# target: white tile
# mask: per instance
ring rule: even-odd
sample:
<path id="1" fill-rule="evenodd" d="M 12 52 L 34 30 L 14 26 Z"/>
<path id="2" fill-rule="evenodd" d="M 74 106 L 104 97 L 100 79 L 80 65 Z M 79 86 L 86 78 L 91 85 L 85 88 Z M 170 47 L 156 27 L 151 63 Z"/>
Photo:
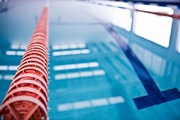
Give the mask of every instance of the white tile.
<path id="1" fill-rule="evenodd" d="M 93 76 L 93 72 L 91 71 L 88 71 L 84 72 L 80 72 L 80 76 L 82 77 L 86 77 Z"/>
<path id="2" fill-rule="evenodd" d="M 78 45 L 76 44 L 70 44 L 70 48 L 73 49 L 79 48 L 78 47 Z"/>
<path id="3" fill-rule="evenodd" d="M 90 102 L 88 101 L 80 101 L 82 102 L 77 102 L 73 103 L 74 110 L 75 109 L 81 109 L 91 107 Z"/>
<path id="4" fill-rule="evenodd" d="M 78 72 L 63 74 L 57 74 L 55 77 L 55 79 L 58 79 L 56 80 L 60 79 L 64 79 L 68 78 L 69 79 L 74 78 L 85 77 L 89 77 L 95 75 L 93 76 L 103 75 L 106 73 L 102 70 L 97 70 L 95 71 L 88 71 Z M 71 68 L 72 70 L 72 67 Z M 56 69 L 57 71 L 57 68 Z"/>
<path id="5" fill-rule="evenodd" d="M 118 96 L 116 97 L 111 97 L 110 96 L 109 101 L 111 104 L 124 103 L 125 100 L 124 99 L 122 96 Z"/>
<path id="6" fill-rule="evenodd" d="M 26 45 L 22 45 L 21 44 L 20 49 L 26 49 L 28 47 Z"/>
<path id="7" fill-rule="evenodd" d="M 63 45 L 62 46 L 61 44 L 60 49 L 69 49 L 69 46 L 65 44 Z"/>
<path id="8" fill-rule="evenodd" d="M 0 65 L 0 70 L 8 70 L 8 66 L 6 65 Z"/>
<path id="9" fill-rule="evenodd" d="M 11 45 L 11 49 L 19 49 L 19 45 L 13 44 L 15 45 Z"/>
<path id="10" fill-rule="evenodd" d="M 13 80 L 14 75 L 4 75 L 4 80 Z"/>
<path id="11" fill-rule="evenodd" d="M 20 56 L 23 56 L 25 53 L 25 51 L 17 51 L 17 53 L 16 54 Z"/>
<path id="12" fill-rule="evenodd" d="M 98 67 L 99 65 L 99 63 L 97 62 L 92 62 L 88 63 L 82 63 L 72 64 L 60 65 L 54 66 L 54 70 L 57 71 L 58 70 L 62 70 L 67 69 L 65 70 L 72 69 L 78 69 L 92 67 Z"/>
<path id="13" fill-rule="evenodd" d="M 84 49 L 82 50 L 73 50 L 63 51 L 59 51 L 53 52 L 53 56 L 57 56 L 66 55 L 70 55 L 74 54 L 72 55 L 83 54 L 87 54 L 91 51 L 88 49 Z"/>
<path id="14" fill-rule="evenodd" d="M 91 52 L 90 51 L 89 49 L 85 49 L 81 51 L 83 54 L 87 54 Z"/>
<path id="15" fill-rule="evenodd" d="M 72 50 L 72 54 L 81 54 L 81 50 Z"/>
<path id="16" fill-rule="evenodd" d="M 108 102 L 106 98 L 102 98 L 104 99 L 95 99 L 91 101 L 93 106 L 103 106 L 108 105 Z"/>
<path id="17" fill-rule="evenodd" d="M 6 55 L 16 55 L 16 51 L 6 51 Z"/>
<path id="18" fill-rule="evenodd" d="M 78 46 L 80 48 L 85 48 L 87 46 L 83 43 L 79 43 Z"/>
<path id="19" fill-rule="evenodd" d="M 105 73 L 105 71 L 103 70 L 96 70 L 92 72 L 94 73 L 93 74 L 96 76 L 100 75 L 104 75 Z"/>
<path id="20" fill-rule="evenodd" d="M 67 77 L 67 75 L 65 74 L 57 74 L 59 75 L 55 75 L 55 79 L 58 80 L 66 79 Z"/>
<path id="21" fill-rule="evenodd" d="M 63 51 L 61 52 L 63 56 L 64 55 L 71 55 L 72 53 L 72 51 L 68 50 L 70 51 Z"/>
<path id="22" fill-rule="evenodd" d="M 62 52 L 58 51 L 59 52 L 53 52 L 53 56 L 58 56 L 62 55 Z"/>
<path id="23" fill-rule="evenodd" d="M 77 63 L 77 68 L 88 68 L 88 63 L 79 63 L 78 65 Z"/>
<path id="24" fill-rule="evenodd" d="M 71 69 L 76 69 L 77 68 L 76 64 L 70 64 L 68 65 L 64 65 L 64 67 L 66 70 Z"/>
<path id="25" fill-rule="evenodd" d="M 8 69 L 11 71 L 16 71 L 18 68 L 18 66 L 12 66 L 10 65 Z"/>
<path id="26" fill-rule="evenodd" d="M 90 62 L 89 65 L 89 67 L 98 67 L 99 65 L 99 63 L 97 62 Z"/>
<path id="27" fill-rule="evenodd" d="M 81 75 L 77 72 L 78 73 L 69 73 L 67 74 L 67 78 L 79 78 L 80 76 Z"/>
<path id="28" fill-rule="evenodd" d="M 58 105 L 58 111 L 61 111 L 59 112 L 64 111 L 72 110 L 72 104 L 70 103 L 66 103 L 68 104 L 62 104 Z"/>
<path id="29" fill-rule="evenodd" d="M 61 48 L 60 47 L 59 45 L 53 45 L 52 48 L 53 50 L 57 50 Z"/>
<path id="30" fill-rule="evenodd" d="M 65 68 L 65 66 L 64 65 L 60 65 L 58 66 L 54 66 L 54 70 L 56 71 L 60 70 L 64 70 Z"/>

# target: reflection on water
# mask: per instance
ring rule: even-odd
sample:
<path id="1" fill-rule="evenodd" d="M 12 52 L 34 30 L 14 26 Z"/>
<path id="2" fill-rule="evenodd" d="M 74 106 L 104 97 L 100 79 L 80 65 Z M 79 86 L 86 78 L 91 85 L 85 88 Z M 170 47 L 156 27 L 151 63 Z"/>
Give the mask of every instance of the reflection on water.
<path id="1" fill-rule="evenodd" d="M 179 82 L 178 84 L 179 79 L 179 75 L 178 75 L 180 72 L 180 64 L 169 60 L 169 56 L 167 55 L 165 59 L 165 57 L 155 53 L 149 49 L 145 48 L 142 46 L 136 43 L 131 43 L 131 46 L 133 50 L 141 61 L 146 67 L 150 71 L 158 78 L 169 79 L 168 82 L 174 85 L 176 84 L 178 88 L 179 86 Z"/>
<path id="2" fill-rule="evenodd" d="M 157 55 L 146 49 L 137 44 L 133 43 L 135 44 L 132 44 L 132 48 L 138 57 L 141 61 L 142 62 L 143 62 L 146 67 L 147 68 L 152 71 L 157 75 L 160 76 L 162 76 L 166 73 L 164 73 L 166 68 L 164 68 L 168 65 L 167 64 L 166 60 L 161 57 L 162 56 Z"/>

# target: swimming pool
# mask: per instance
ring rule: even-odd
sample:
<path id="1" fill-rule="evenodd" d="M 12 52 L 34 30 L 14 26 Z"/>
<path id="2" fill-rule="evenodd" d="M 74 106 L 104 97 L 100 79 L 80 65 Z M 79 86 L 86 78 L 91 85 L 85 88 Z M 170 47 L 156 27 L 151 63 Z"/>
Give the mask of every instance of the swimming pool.
<path id="1" fill-rule="evenodd" d="M 180 63 L 178 62 L 180 58 L 179 53 L 170 45 L 167 49 L 161 46 L 146 40 L 136 35 L 131 31 L 127 31 L 112 24 L 102 16 L 97 16 L 92 9 L 94 5 L 90 3 L 78 1 L 51 1 L 49 12 L 50 13 L 49 20 L 50 29 L 49 30 L 49 76 L 48 95 L 49 99 L 48 104 L 48 115 L 49 119 L 74 120 L 120 120 L 149 120 L 153 119 L 172 120 L 176 120 L 180 119 L 180 95 L 179 91 L 180 87 Z M 1 69 L 0 72 L 0 101 L 2 101 L 7 91 L 25 50 L 28 44 L 32 34 L 45 3 L 44 1 L 16 1 L 8 4 L 8 11 L 0 13 L 0 60 Z"/>

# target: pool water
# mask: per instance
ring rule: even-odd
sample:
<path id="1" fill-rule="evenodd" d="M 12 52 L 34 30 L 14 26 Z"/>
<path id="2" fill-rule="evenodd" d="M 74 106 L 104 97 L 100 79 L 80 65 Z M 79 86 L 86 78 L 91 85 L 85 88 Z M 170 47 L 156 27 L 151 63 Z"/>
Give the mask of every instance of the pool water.
<path id="1" fill-rule="evenodd" d="M 172 47 L 165 49 L 158 45 L 150 42 L 142 38 L 124 30 L 104 20 L 102 16 L 93 15 L 93 12 L 88 8 L 94 6 L 90 3 L 79 1 L 49 1 L 49 76 L 48 95 L 49 99 L 48 104 L 48 115 L 49 119 L 72 120 L 155 120 L 180 120 L 180 65 L 179 61 L 180 57 L 179 53 L 173 54 Z M 8 10 L 0 13 L 0 88 L 0 102 L 2 102 L 12 80 L 13 76 L 16 72 L 16 68 L 19 64 L 21 60 L 26 47 L 32 35 L 42 10 L 46 2 L 44 1 L 15 1 L 7 4 Z"/>

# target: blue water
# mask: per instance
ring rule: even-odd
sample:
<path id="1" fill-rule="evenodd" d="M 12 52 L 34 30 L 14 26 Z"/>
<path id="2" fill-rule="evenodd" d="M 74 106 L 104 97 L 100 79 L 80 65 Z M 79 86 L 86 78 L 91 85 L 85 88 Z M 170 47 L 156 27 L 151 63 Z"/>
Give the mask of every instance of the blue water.
<path id="1" fill-rule="evenodd" d="M 180 83 L 180 55 L 174 50 L 172 50 L 173 45 L 168 48 L 164 48 L 154 43 L 148 41 L 132 33 L 124 30 L 115 26 L 103 19 L 103 16 L 96 16 L 92 14 L 91 10 L 87 9 L 90 5 L 90 3 L 75 1 L 51 1 L 49 4 L 49 24 L 49 83 L 48 87 L 49 91 L 48 114 L 49 119 L 74 120 L 160 120 L 180 120 L 180 101 L 179 97 Z M 26 51 L 20 48 L 12 49 L 10 45 L 28 45 L 30 39 L 32 35 L 41 12 L 46 2 L 42 1 L 31 1 L 25 2 L 21 1 L 17 1 L 6 4 L 8 6 L 8 10 L 0 13 L 0 65 L 19 65 L 22 55 L 6 55 L 6 51 Z M 7 75 L 13 76 L 16 71 L 8 69 L 6 70 L 0 70 L 0 101 L 2 101 L 8 89 L 12 79 L 7 77 Z M 140 108 L 133 99 L 152 95 L 153 97 L 148 102 L 140 101 L 140 104 L 146 104 L 144 108 Z M 170 92 L 166 99 L 162 99 L 161 92 L 176 88 L 175 92 Z M 153 88 L 148 86 L 157 86 Z M 153 103 L 148 106 L 147 103 Z"/>

